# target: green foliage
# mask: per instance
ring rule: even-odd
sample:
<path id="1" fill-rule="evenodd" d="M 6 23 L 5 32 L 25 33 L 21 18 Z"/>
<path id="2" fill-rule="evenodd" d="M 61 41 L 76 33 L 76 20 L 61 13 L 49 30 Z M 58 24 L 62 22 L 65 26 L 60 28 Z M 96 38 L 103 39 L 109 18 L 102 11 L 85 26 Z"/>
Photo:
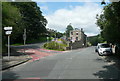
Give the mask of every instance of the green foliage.
<path id="1" fill-rule="evenodd" d="M 103 43 L 104 41 L 104 39 L 99 35 L 95 36 L 88 37 L 88 41 L 90 44 L 95 46 L 99 43 Z"/>
<path id="2" fill-rule="evenodd" d="M 43 47 L 47 49 L 53 50 L 64 51 L 66 46 L 68 46 L 66 44 L 58 43 L 54 41 L 44 44 L 44 46 Z"/>
<path id="3" fill-rule="evenodd" d="M 65 45 L 67 45 L 67 41 L 61 39 L 62 43 Z"/>
<path id="4" fill-rule="evenodd" d="M 24 45 L 20 43 L 15 43 L 17 44 L 11 44 L 15 46 Z"/>
<path id="5" fill-rule="evenodd" d="M 72 28 L 71 24 L 69 24 L 66 29 L 66 37 L 70 37 L 70 31 L 73 30 L 73 26 Z"/>
<path id="6" fill-rule="evenodd" d="M 3 2 L 2 5 L 2 24 L 3 28 L 5 26 L 16 26 L 17 25 L 17 21 L 18 23 L 21 18 L 21 15 L 18 8 L 12 5 L 8 2 Z"/>
<path id="7" fill-rule="evenodd" d="M 46 29 L 45 27 L 47 23 L 47 21 L 42 14 L 41 10 L 40 9 L 37 5 L 37 3 L 33 2 L 2 2 L 2 32 L 3 30 L 2 35 L 2 42 L 3 40 L 2 45 L 5 50 L 5 45 L 7 42 L 7 36 L 5 34 L 5 30 L 4 32 L 3 28 L 8 26 L 12 26 L 13 28 L 11 36 L 11 44 L 22 43 L 23 43 L 23 36 L 24 30 L 26 27 L 27 33 L 27 43 L 31 42 L 29 43 L 40 41 L 39 38 L 40 36 L 45 34 L 46 33 Z M 43 39 L 40 40 L 43 41 Z"/>
<path id="8" fill-rule="evenodd" d="M 87 46 L 91 46 L 92 44 L 89 42 L 87 42 Z"/>
<path id="9" fill-rule="evenodd" d="M 42 11 L 41 13 L 39 6 L 38 8 L 37 3 L 33 2 L 13 2 L 15 3 L 11 2 L 3 2 L 2 7 L 2 15 L 3 13 L 2 18 L 2 27 L 8 26 L 12 26 L 13 28 L 13 30 L 11 36 L 11 43 L 13 44 L 18 43 L 22 43 L 23 41 L 23 34 L 25 27 L 27 31 L 27 40 L 38 39 L 40 35 L 42 35 L 46 32 L 46 28 L 45 27 L 47 23 L 47 21 L 42 14 Z M 4 30 L 3 31 L 3 40 L 6 40 L 6 38 Z"/>
<path id="10" fill-rule="evenodd" d="M 34 39 L 38 39 L 38 37 L 46 32 L 46 28 L 45 27 L 47 23 L 47 21 L 42 14 L 42 11 L 41 13 L 39 6 L 38 8 L 37 3 L 33 2 L 15 2 L 11 4 L 13 5 L 20 9 L 21 17 L 22 15 L 22 20 L 20 24 L 21 27 L 26 28 L 27 32 L 27 39 L 30 40 Z M 18 41 L 20 40 L 15 40 Z M 21 35 L 20 37 L 22 37 Z"/>
<path id="11" fill-rule="evenodd" d="M 7 37 L 6 39 L 7 36 L 5 34 L 4 27 L 11 26 L 13 27 L 12 35 L 13 34 L 15 35 L 12 37 L 16 38 L 18 36 L 19 32 L 17 31 L 21 31 L 21 27 L 20 30 L 18 24 L 20 22 L 22 17 L 21 16 L 20 12 L 18 8 L 12 5 L 10 4 L 12 3 L 6 2 L 2 2 L 2 52 L 5 52 L 6 50 L 5 43 L 7 43 Z"/>
<path id="12" fill-rule="evenodd" d="M 63 36 L 63 33 L 57 32 L 56 35 L 57 38 L 59 38 Z"/>
<path id="13" fill-rule="evenodd" d="M 20 23 L 22 17 L 21 16 L 20 12 L 18 8 L 12 5 L 10 4 L 12 3 L 7 2 L 3 2 L 2 5 L 2 28 L 9 26 L 12 26 L 13 28 L 12 33 L 11 37 L 12 36 L 11 40 L 12 38 L 17 39 L 15 38 L 19 36 L 19 32 L 20 34 L 22 30 L 23 29 L 18 27 L 20 27 L 18 23 Z M 3 31 L 3 40 L 5 41 L 6 40 L 6 36 L 4 30 Z"/>
<path id="14" fill-rule="evenodd" d="M 48 31 L 47 32 L 49 37 L 59 38 L 63 36 L 63 33 L 57 32 L 57 31 L 52 29 L 48 29 Z"/>
<path id="15" fill-rule="evenodd" d="M 26 42 L 30 44 L 35 43 L 46 42 L 47 40 L 47 38 L 45 37 L 39 37 L 36 39 L 32 39 L 29 41 Z"/>
<path id="16" fill-rule="evenodd" d="M 102 13 L 99 17 L 97 14 L 97 24 L 100 28 L 101 30 L 101 34 L 103 38 L 109 42 L 114 43 L 119 43 L 120 41 L 120 34 L 119 36 L 120 28 L 120 4 L 119 6 L 120 2 L 115 3 L 114 1 L 113 3 L 109 4 L 106 6 L 104 8 L 103 15 Z"/>

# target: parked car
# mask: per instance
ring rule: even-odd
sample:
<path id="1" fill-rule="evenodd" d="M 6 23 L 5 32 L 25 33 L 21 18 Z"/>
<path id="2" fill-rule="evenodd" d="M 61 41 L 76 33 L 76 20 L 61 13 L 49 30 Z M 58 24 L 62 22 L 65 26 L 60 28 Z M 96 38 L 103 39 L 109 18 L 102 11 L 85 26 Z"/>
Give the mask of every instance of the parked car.
<path id="1" fill-rule="evenodd" d="M 101 56 L 106 55 L 111 55 L 113 53 L 112 50 L 111 46 L 109 44 L 103 43 L 99 43 L 96 48 L 95 51 L 99 53 L 98 54 Z"/>
<path id="2" fill-rule="evenodd" d="M 98 52 L 98 48 L 101 43 L 100 44 L 99 42 L 95 48 L 95 52 Z"/>

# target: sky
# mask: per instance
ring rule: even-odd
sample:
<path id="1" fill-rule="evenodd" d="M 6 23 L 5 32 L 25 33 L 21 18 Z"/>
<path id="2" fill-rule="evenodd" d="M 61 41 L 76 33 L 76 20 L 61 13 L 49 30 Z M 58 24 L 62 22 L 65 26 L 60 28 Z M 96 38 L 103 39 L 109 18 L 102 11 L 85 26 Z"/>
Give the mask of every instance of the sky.
<path id="1" fill-rule="evenodd" d="M 39 5 L 41 12 L 42 10 L 42 15 L 47 19 L 48 23 L 46 27 L 52 29 L 56 30 L 63 33 L 65 32 L 67 25 L 69 25 L 70 22 L 72 26 L 74 28 L 79 28 L 79 29 L 83 28 L 84 31 L 87 36 L 92 36 L 96 35 L 100 33 L 100 30 L 95 23 L 96 23 L 96 14 L 100 14 L 102 11 L 103 7 L 100 2 L 37 2 L 38 7 Z"/>

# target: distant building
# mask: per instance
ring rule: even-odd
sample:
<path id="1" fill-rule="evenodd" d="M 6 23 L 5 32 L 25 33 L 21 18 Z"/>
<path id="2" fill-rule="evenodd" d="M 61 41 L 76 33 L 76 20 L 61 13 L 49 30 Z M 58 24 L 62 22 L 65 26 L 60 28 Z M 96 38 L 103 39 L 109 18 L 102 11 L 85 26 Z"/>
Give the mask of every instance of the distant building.
<path id="1" fill-rule="evenodd" d="M 70 31 L 70 41 L 72 41 L 72 43 L 77 42 L 75 41 L 79 41 L 83 44 L 81 45 L 86 45 L 87 34 L 86 36 L 84 33 L 83 28 L 81 28 L 81 30 L 77 28 L 73 29 L 75 30 Z"/>

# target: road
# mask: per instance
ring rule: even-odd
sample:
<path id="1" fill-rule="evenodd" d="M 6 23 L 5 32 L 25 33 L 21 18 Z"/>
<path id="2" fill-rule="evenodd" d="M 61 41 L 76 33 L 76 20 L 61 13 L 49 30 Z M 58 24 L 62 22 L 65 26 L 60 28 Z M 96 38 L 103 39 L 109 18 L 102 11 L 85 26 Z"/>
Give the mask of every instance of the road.
<path id="1" fill-rule="evenodd" d="M 3 73 L 3 79 L 118 79 L 120 75 L 120 70 L 115 66 L 114 62 L 109 61 L 104 58 L 105 57 L 99 56 L 98 55 L 98 54 L 94 52 L 94 48 L 96 47 L 87 47 L 89 48 L 84 48 L 70 51 L 63 53 L 57 54 L 50 56 L 45 57 L 40 59 L 40 60 L 35 61 L 26 63 L 13 68 L 5 71 Z"/>

